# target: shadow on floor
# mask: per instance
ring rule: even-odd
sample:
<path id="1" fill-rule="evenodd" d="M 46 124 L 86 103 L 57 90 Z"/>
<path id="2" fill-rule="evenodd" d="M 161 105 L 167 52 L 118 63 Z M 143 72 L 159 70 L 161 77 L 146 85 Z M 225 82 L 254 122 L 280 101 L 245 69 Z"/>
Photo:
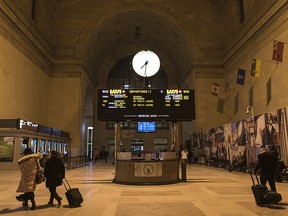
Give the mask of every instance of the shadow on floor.
<path id="1" fill-rule="evenodd" d="M 288 206 L 288 203 L 286 203 L 280 202 L 282 203 L 268 205 L 258 206 L 260 207 L 264 207 L 277 210 L 285 210 L 287 209 L 283 206 Z"/>
<path id="2" fill-rule="evenodd" d="M 16 212 L 23 211 L 34 211 L 29 209 L 31 208 L 29 206 L 27 207 L 22 207 L 24 206 L 13 209 L 7 208 L 0 210 L 0 214 L 12 214 Z M 44 209 L 54 207 L 47 204 L 44 205 L 40 205 L 36 207 L 36 211 L 38 209 Z"/>

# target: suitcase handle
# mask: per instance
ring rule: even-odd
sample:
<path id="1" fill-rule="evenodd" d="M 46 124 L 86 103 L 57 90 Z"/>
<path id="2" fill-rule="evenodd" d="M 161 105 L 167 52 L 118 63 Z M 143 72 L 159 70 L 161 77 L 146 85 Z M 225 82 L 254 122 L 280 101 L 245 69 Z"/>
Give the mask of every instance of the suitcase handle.
<path id="1" fill-rule="evenodd" d="M 69 188 L 70 190 L 71 188 L 66 178 L 63 178 L 63 182 L 62 180 L 64 186 L 67 192 Z"/>
<path id="2" fill-rule="evenodd" d="M 253 172 L 251 168 L 249 171 L 251 172 L 249 172 L 253 183 L 254 186 L 255 184 L 255 183 L 252 172 Z M 259 185 L 259 180 L 256 172 L 254 170 L 254 174 L 257 182 Z"/>
<path id="3" fill-rule="evenodd" d="M 255 185 L 255 182 L 252 174 L 252 170 L 250 168 L 249 173 L 250 174 L 253 185 Z"/>

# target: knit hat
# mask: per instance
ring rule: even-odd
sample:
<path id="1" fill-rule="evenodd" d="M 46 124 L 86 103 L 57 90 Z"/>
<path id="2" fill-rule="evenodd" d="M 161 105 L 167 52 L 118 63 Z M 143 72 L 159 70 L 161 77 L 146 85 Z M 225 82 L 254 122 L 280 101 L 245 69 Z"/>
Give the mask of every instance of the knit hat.
<path id="1" fill-rule="evenodd" d="M 31 148 L 32 147 L 26 147 L 23 152 L 23 155 L 33 154 L 33 152 Z"/>

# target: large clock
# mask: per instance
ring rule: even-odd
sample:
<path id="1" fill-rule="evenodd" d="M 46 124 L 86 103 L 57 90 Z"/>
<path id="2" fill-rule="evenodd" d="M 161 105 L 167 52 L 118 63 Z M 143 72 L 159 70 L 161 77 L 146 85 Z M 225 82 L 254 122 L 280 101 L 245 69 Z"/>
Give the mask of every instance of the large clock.
<path id="1" fill-rule="evenodd" d="M 148 50 L 143 50 L 139 52 L 133 57 L 132 64 L 132 66 L 135 72 L 139 75 L 145 77 L 150 77 L 154 75 L 159 71 L 160 65 L 160 60 L 158 56 L 153 52 Z"/>

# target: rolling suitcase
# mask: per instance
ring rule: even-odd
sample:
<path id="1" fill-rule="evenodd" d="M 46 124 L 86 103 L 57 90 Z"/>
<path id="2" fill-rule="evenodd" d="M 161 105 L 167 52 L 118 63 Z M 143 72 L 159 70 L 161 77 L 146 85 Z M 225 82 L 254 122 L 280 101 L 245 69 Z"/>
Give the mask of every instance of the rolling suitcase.
<path id="1" fill-rule="evenodd" d="M 65 194 L 68 201 L 70 207 L 80 207 L 82 202 L 83 202 L 83 198 L 78 188 L 71 188 L 66 178 L 64 178 L 63 183 L 64 186 L 66 190 Z"/>
<path id="2" fill-rule="evenodd" d="M 281 194 L 278 193 L 274 191 L 269 190 L 266 185 L 262 185 L 260 184 L 256 173 L 255 172 L 255 176 L 257 183 L 257 185 L 255 182 L 253 177 L 252 170 L 250 170 L 250 174 L 253 184 L 251 188 L 257 205 L 263 205 L 276 204 L 282 200 Z"/>
<path id="3" fill-rule="evenodd" d="M 269 204 L 265 201 L 264 196 L 267 192 L 268 194 L 268 188 L 264 185 L 259 184 L 259 182 L 256 172 L 255 174 L 257 182 L 257 184 L 255 183 L 254 178 L 252 172 L 252 170 L 250 170 L 250 174 L 252 181 L 253 185 L 251 187 L 255 200 L 255 201 L 257 205 L 260 205 Z"/>
<path id="4" fill-rule="evenodd" d="M 264 200 L 269 204 L 276 204 L 282 200 L 282 198 L 281 194 L 278 193 L 274 191 L 270 191 L 264 195 Z"/>

